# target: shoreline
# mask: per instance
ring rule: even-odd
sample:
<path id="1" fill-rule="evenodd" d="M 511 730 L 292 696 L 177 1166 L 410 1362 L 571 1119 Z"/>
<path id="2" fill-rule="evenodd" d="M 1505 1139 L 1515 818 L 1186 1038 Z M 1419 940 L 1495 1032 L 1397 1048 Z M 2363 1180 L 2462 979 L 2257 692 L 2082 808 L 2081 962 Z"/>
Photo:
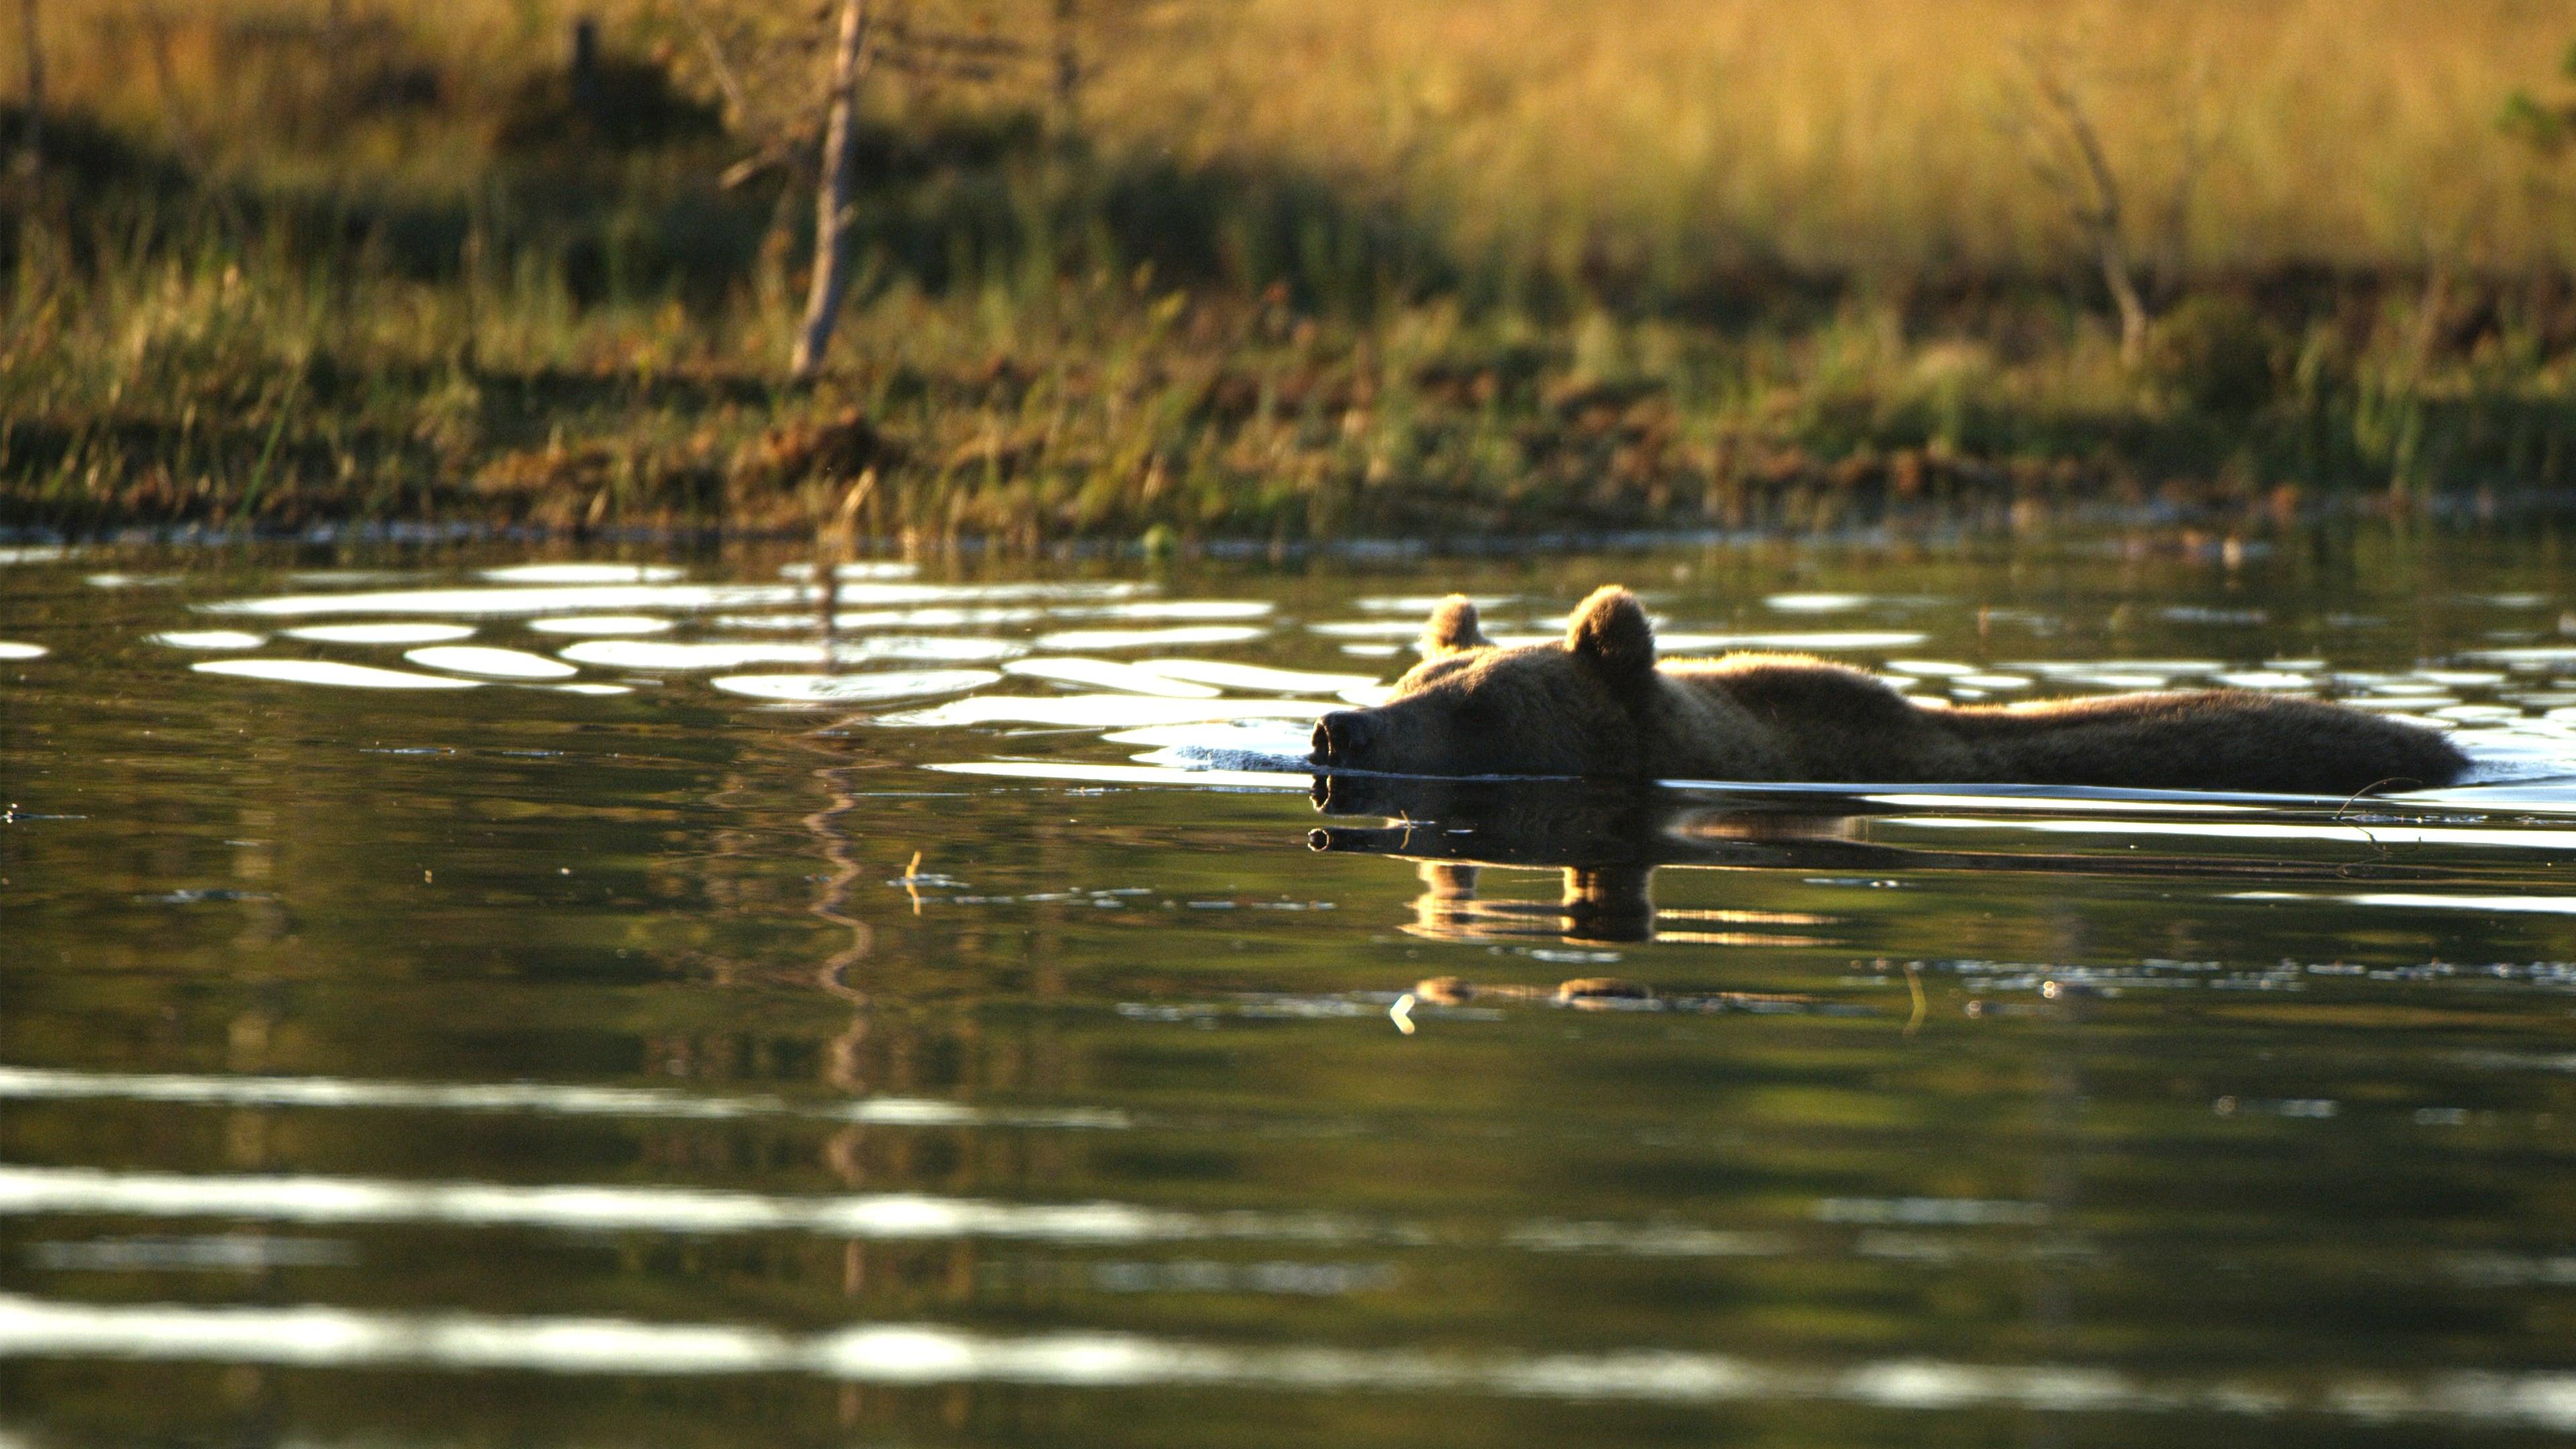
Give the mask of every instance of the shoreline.
<path id="1" fill-rule="evenodd" d="M 1775 546 L 1914 546 L 2041 538 L 2063 541 L 2142 533 L 2212 550 L 2260 544 L 2263 536 L 2338 524 L 2420 522 L 2454 528 L 2576 519 L 2576 495 L 2532 488 L 2511 493 L 2462 490 L 2427 495 L 2392 493 L 2315 495 L 2284 509 L 2275 499 L 2231 507 L 2079 501 L 2046 507 L 1917 508 L 1820 529 L 1788 525 L 1735 527 L 1688 526 L 1276 539 L 1221 534 L 1160 540 L 1097 534 L 1043 540 L 1032 550 L 1022 538 L 992 533 L 916 538 L 862 535 L 853 540 L 852 558 L 909 559 L 967 556 L 1019 559 L 1180 558 L 1221 562 L 1497 557 Z M 134 521 L 81 530 L 0 525 L 0 565 L 129 548 L 547 545 L 689 548 L 810 544 L 813 530 L 787 527 L 551 526 L 472 519 L 424 520 L 350 518 L 289 527 Z"/>

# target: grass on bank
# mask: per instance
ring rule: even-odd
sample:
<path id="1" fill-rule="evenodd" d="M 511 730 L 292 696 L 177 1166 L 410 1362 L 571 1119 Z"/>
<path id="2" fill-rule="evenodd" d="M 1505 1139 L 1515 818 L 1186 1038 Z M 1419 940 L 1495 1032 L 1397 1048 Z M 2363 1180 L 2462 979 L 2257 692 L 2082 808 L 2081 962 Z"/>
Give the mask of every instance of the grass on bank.
<path id="1" fill-rule="evenodd" d="M 845 479 L 878 468 L 871 528 L 1035 539 L 1147 527 L 1263 536 L 1816 519 L 1911 498 L 2261 494 L 2274 488 L 2562 487 L 2576 421 L 2566 377 L 2576 318 L 2546 159 L 2496 129 L 2501 95 L 2547 87 L 2558 18 L 2525 6 L 2418 7 L 2196 4 L 2078 11 L 1989 0 L 1784 7 L 1655 5 L 1368 8 L 1255 4 L 1091 11 L 1077 140 L 1010 84 L 876 87 L 863 156 L 859 289 L 824 381 L 790 389 L 780 367 L 806 260 L 793 165 L 720 187 L 762 125 L 723 102 L 673 4 L 592 7 L 683 123 L 577 145 L 511 117 L 547 103 L 563 11 L 543 3 L 355 6 L 366 44 L 325 66 L 291 62 L 323 6 L 240 2 L 159 14 L 141 87 L 56 6 L 47 170 L 14 184 L 0 250 L 0 522 L 76 527 L 165 518 L 469 517 L 554 523 L 805 527 Z M 2065 204 L 2033 171 L 2013 77 L 2069 54 L 2134 198 L 2174 195 L 2171 94 L 2224 98 L 2147 354 L 2126 360 Z M 724 44 L 743 17 L 703 0 Z M 2112 24 L 2127 64 L 2097 66 Z"/>

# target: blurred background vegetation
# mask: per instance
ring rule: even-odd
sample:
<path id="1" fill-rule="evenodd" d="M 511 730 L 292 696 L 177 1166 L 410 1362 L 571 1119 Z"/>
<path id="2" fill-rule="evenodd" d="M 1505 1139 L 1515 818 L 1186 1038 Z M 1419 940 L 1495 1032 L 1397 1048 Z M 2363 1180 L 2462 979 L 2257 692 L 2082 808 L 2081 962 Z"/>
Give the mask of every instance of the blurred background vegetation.
<path id="1" fill-rule="evenodd" d="M 2576 157 L 2574 5 L 2513 0 L 1938 0 L 1443 0 L 871 0 L 852 140 L 848 295 L 819 375 L 793 380 L 787 362 L 814 257 L 815 195 L 838 3 L 682 0 L 16 0 L 0 228 L 0 525 L 460 518 L 576 527 L 809 528 L 872 469 L 864 525 L 918 540 L 1180 533 L 1266 536 L 1828 521 L 1909 506 L 2111 500 L 2279 507 L 2324 493 L 2400 502 L 2437 490 L 2564 491 L 2576 436 Z"/>

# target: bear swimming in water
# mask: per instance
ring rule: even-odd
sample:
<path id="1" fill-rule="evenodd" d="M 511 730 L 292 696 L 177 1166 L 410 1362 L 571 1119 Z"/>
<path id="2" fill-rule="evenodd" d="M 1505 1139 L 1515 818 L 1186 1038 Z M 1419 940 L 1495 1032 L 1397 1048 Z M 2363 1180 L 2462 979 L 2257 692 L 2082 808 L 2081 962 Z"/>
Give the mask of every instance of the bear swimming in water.
<path id="1" fill-rule="evenodd" d="M 1659 659 L 1646 611 L 1626 588 L 1605 586 L 1575 610 L 1564 643 L 1502 649 L 1483 637 L 1472 602 L 1454 595 L 1435 607 L 1421 642 L 1425 660 L 1399 680 L 1386 704 L 1324 715 L 1313 733 L 1314 765 L 1410 775 L 1539 775 L 1764 782 L 2013 783 L 2345 795 L 2456 782 L 2470 762 L 2438 732 L 2335 704 L 2245 691 L 2165 692 L 1999 706 L 1925 708 L 1864 671 L 1798 655 L 1736 654 L 1714 659 Z"/>

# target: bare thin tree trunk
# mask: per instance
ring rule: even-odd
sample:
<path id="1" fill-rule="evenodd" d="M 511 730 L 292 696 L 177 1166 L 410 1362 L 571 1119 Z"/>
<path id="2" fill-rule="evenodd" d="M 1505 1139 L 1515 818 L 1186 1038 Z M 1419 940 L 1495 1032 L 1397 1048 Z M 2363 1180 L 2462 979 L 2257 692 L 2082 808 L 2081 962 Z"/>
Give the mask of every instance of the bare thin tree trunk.
<path id="1" fill-rule="evenodd" d="M 45 71 L 40 22 L 39 0 L 21 0 L 25 107 L 23 150 L 19 164 L 30 173 L 42 168 L 42 118 L 45 106 Z"/>
<path id="2" fill-rule="evenodd" d="M 812 281 L 804 317 L 791 356 L 791 376 L 801 381 L 814 376 L 829 345 L 847 283 L 845 246 L 854 180 L 853 134 L 858 86 L 868 59 L 869 17 L 867 0 L 843 0 L 832 72 L 831 95 L 817 194 L 817 219 Z"/>
<path id="3" fill-rule="evenodd" d="M 2096 234 L 2103 277 L 2120 318 L 2122 361 L 2133 368 L 2144 360 L 2151 328 L 2151 316 L 2135 280 L 2135 273 L 2123 234 L 2114 221 Z"/>

